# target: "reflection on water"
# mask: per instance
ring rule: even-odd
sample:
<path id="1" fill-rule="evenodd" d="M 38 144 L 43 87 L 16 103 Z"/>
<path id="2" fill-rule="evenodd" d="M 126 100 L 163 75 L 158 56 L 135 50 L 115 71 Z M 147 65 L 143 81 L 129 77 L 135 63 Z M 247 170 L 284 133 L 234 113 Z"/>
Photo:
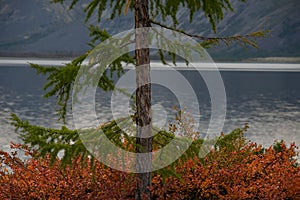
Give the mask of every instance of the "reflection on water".
<path id="1" fill-rule="evenodd" d="M 267 146 L 272 144 L 276 140 L 283 139 L 288 142 L 296 142 L 296 145 L 300 145 L 300 72 L 247 72 L 225 71 L 221 73 L 224 82 L 227 95 L 227 114 L 224 129 L 225 134 L 226 133 L 249 122 L 250 128 L 247 134 L 248 139 Z M 7 149 L 10 141 L 18 142 L 17 136 L 14 132 L 14 128 L 9 125 L 7 118 L 9 118 L 11 112 L 15 113 L 23 119 L 29 120 L 33 124 L 59 128 L 62 124 L 57 122 L 55 98 L 46 99 L 42 97 L 43 93 L 42 86 L 45 82 L 45 77 L 35 75 L 34 71 L 26 67 L 10 67 L 0 67 L 0 147 Z M 180 71 L 190 82 L 197 95 L 201 115 L 200 118 L 200 132 L 206 132 L 210 117 L 210 100 L 208 91 L 201 77 L 190 71 Z M 176 112 L 171 107 L 175 105 L 178 106 L 178 102 L 173 94 L 167 88 L 153 85 L 153 105 L 156 105 L 154 111 L 158 115 L 167 115 L 166 123 L 171 120 Z M 111 93 L 106 93 L 99 91 L 96 99 L 97 103 L 96 110 L 99 118 L 104 120 L 111 117 L 110 108 L 110 97 Z M 68 127 L 73 128 L 71 115 L 69 113 L 68 120 Z M 169 73 L 167 71 L 159 70 L 161 75 Z M 122 103 L 120 103 L 118 109 L 122 109 Z"/>

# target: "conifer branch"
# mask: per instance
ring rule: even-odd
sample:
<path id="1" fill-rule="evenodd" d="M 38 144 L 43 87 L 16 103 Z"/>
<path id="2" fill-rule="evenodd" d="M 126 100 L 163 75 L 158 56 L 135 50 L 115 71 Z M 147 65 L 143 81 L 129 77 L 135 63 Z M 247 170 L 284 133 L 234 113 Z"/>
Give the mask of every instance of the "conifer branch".
<path id="1" fill-rule="evenodd" d="M 249 45 L 253 47 L 258 48 L 258 46 L 256 40 L 257 38 L 261 38 L 269 36 L 270 31 L 266 30 L 258 31 L 250 33 L 244 35 L 240 35 L 224 37 L 208 37 L 189 33 L 181 29 L 176 28 L 165 25 L 152 19 L 150 19 L 150 23 L 153 24 L 157 25 L 163 28 L 164 28 L 181 33 L 187 36 L 198 39 L 203 41 L 202 45 L 206 46 L 204 47 L 209 47 L 209 45 L 217 45 L 221 42 L 225 43 L 227 47 L 232 42 L 237 42 L 242 46 L 244 46 Z"/>

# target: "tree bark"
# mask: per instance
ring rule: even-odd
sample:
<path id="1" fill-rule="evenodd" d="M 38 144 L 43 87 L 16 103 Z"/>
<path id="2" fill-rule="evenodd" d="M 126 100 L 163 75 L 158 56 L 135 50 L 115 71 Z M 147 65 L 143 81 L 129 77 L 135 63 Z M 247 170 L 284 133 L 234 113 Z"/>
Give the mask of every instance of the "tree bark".
<path id="1" fill-rule="evenodd" d="M 142 153 L 152 152 L 151 123 L 152 120 L 151 115 L 151 92 L 150 69 L 149 39 L 147 30 L 143 30 L 139 29 L 135 35 L 136 51 L 135 49 L 136 63 L 136 84 L 137 88 L 136 93 L 136 122 L 137 126 L 136 153 Z M 136 198 L 137 200 L 146 199 L 151 199 L 151 194 L 150 190 L 151 184 L 151 172 L 138 173 L 146 169 L 150 169 L 152 164 L 152 157 L 150 153 L 148 156 L 141 156 L 137 154 L 137 181 Z M 149 19 L 149 15 L 148 0 L 135 0 L 135 28 L 141 28 L 150 27 Z"/>

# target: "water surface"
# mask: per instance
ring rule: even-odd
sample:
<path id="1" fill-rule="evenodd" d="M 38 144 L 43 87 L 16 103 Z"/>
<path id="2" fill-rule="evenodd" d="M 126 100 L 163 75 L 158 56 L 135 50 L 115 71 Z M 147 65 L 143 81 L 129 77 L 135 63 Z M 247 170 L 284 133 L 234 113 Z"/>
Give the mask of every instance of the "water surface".
<path id="1" fill-rule="evenodd" d="M 226 64 L 227 68 L 221 71 L 221 75 L 225 86 L 227 98 L 227 112 L 225 124 L 223 130 L 226 133 L 238 127 L 243 127 L 245 123 L 249 123 L 250 128 L 246 136 L 250 140 L 267 146 L 271 145 L 274 141 L 282 139 L 288 142 L 295 142 L 299 146 L 300 140 L 300 71 L 298 71 L 299 65 L 292 65 L 282 64 L 280 68 L 272 69 L 269 65 L 269 69 L 265 69 L 261 68 L 257 70 L 251 65 L 239 64 L 240 68 L 235 64 Z M 17 135 L 7 119 L 11 112 L 15 113 L 23 119 L 28 120 L 33 124 L 58 128 L 63 124 L 57 121 L 55 98 L 43 98 L 43 86 L 46 78 L 40 75 L 36 75 L 34 70 L 30 69 L 27 64 L 2 64 L 1 63 L 0 71 L 0 148 L 8 149 L 10 141 L 18 142 Z M 200 132 L 205 132 L 210 118 L 210 99 L 208 91 L 203 79 L 192 70 L 179 70 L 190 83 L 196 92 L 199 103 L 199 108 L 201 113 L 200 128 Z M 178 101 L 172 92 L 165 87 L 154 85 L 152 93 L 153 99 L 153 104 L 161 105 L 170 119 L 175 112 L 172 108 L 174 105 L 178 105 Z M 96 109 L 98 117 L 103 119 L 110 115 L 110 103 L 111 93 L 106 93 L 99 91 L 97 93 L 97 104 Z M 163 77 L 168 77 L 168 70 L 161 69 L 157 72 Z M 71 115 L 69 115 L 68 124 L 70 128 L 74 127 L 72 121 Z M 285 66 L 288 70 L 284 71 Z"/>

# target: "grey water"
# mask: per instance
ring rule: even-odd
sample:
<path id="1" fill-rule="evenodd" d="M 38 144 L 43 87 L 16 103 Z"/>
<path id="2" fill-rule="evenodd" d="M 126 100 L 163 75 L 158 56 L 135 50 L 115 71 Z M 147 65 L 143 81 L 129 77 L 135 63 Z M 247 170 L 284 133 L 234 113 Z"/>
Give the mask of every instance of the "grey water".
<path id="1" fill-rule="evenodd" d="M 274 141 L 283 139 L 288 143 L 294 142 L 300 147 L 300 71 L 295 70 L 291 71 L 281 69 L 281 70 L 239 70 L 239 68 L 230 68 L 230 64 L 226 64 L 229 68 L 220 72 L 225 88 L 227 105 L 225 122 L 223 130 L 226 134 L 236 128 L 243 127 L 246 122 L 250 127 L 246 135 L 247 139 L 268 146 L 274 143 Z M 22 119 L 27 120 L 32 124 L 50 127 L 58 128 L 63 125 L 58 119 L 56 112 L 58 108 L 55 97 L 47 98 L 43 98 L 44 91 L 43 86 L 46 81 L 46 77 L 42 75 L 36 75 L 35 71 L 26 65 L 10 64 L 0 66 L 0 149 L 8 149 L 11 141 L 16 142 L 20 142 L 18 135 L 9 123 L 10 113 L 15 113 Z M 189 82 L 196 94 L 198 102 L 195 105 L 199 106 L 200 114 L 200 122 L 199 131 L 203 133 L 207 129 L 211 115 L 211 100 L 209 92 L 203 79 L 199 74 L 192 70 L 178 70 Z M 180 106 L 176 94 L 167 87 L 157 84 L 153 84 L 152 89 L 152 103 L 154 106 L 154 112 L 167 116 L 166 123 L 176 114 L 173 106 Z M 102 91 L 97 91 L 96 100 L 96 111 L 98 118 L 105 119 L 111 115 L 111 92 L 106 93 Z M 156 74 L 164 78 L 171 77 L 167 69 L 156 70 Z M 69 113 L 67 127 L 74 128 L 71 112 Z M 181 82 L 175 80 L 172 82 L 175 86 Z M 122 103 L 116 108 L 122 110 Z M 290 68 L 289 64 L 285 64 L 286 68 Z M 244 64 L 239 64 L 242 69 Z M 232 64 L 233 67 L 238 64 Z"/>

